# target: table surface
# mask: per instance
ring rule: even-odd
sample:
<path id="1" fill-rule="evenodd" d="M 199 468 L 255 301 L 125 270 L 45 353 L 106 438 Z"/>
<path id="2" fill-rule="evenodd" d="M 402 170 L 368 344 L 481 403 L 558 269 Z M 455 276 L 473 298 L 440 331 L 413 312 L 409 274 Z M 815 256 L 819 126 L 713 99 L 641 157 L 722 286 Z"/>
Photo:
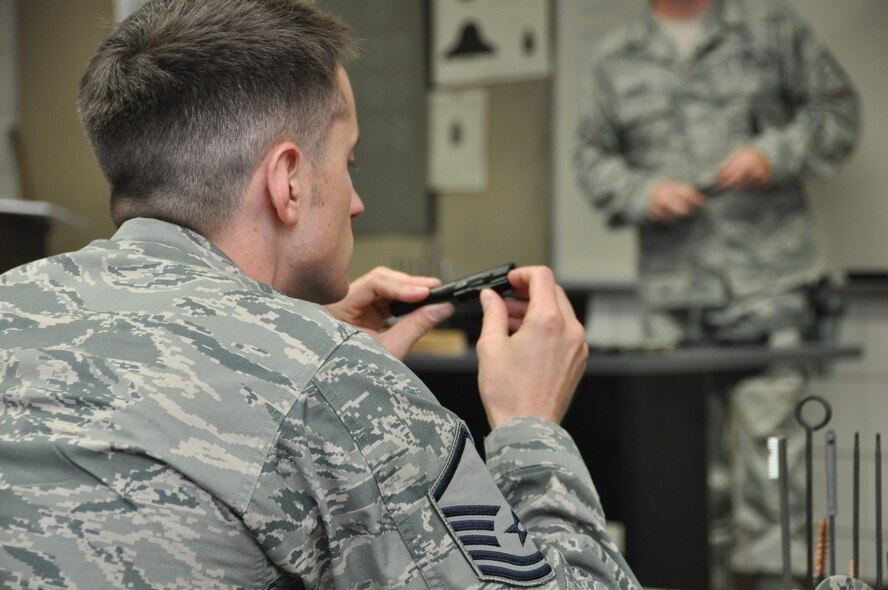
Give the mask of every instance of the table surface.
<path id="1" fill-rule="evenodd" d="M 616 376 L 636 376 L 662 374 L 679 374 L 744 370 L 751 370 L 782 362 L 801 363 L 860 358 L 864 352 L 859 345 L 833 345 L 809 344 L 795 347 L 772 348 L 761 346 L 683 348 L 666 351 L 649 351 L 591 352 L 585 370 L 585 375 Z M 409 354 L 405 363 L 414 370 L 429 371 L 476 371 L 478 361 L 476 353 L 472 350 L 460 356 L 452 356 L 429 354 Z"/>
<path id="2" fill-rule="evenodd" d="M 50 222 L 61 222 L 79 228 L 88 228 L 88 222 L 82 217 L 64 208 L 48 202 L 19 199 L 0 199 L 0 214 L 9 215 L 19 215 L 44 219 Z"/>

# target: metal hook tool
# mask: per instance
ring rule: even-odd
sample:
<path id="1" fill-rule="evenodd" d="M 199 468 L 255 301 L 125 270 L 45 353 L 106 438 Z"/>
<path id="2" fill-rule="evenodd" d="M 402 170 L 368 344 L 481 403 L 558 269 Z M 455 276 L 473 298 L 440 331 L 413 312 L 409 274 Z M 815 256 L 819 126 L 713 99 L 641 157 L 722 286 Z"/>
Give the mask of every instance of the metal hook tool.
<path id="1" fill-rule="evenodd" d="M 832 413 L 831 405 L 825 398 L 815 395 L 810 395 L 799 401 L 795 409 L 795 415 L 796 419 L 806 432 L 805 463 L 806 475 L 806 523 L 807 545 L 807 568 L 805 588 L 810 590 L 814 588 L 813 576 L 814 562 L 812 505 L 813 505 L 812 491 L 813 465 L 812 451 L 813 441 L 813 433 L 822 428 L 830 421 Z M 824 416 L 819 422 L 811 423 L 804 415 L 804 406 L 812 402 L 818 404 L 823 408 Z"/>

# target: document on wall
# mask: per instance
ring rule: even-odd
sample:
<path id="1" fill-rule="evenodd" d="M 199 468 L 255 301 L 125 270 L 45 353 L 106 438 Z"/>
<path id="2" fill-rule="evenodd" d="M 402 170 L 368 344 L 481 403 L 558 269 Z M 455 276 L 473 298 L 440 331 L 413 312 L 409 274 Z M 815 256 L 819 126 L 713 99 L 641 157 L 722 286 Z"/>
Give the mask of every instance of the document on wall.
<path id="1" fill-rule="evenodd" d="M 437 91 L 432 93 L 430 99 L 430 115 L 429 184 L 432 189 L 444 192 L 482 191 L 487 188 L 487 120 L 488 98 L 487 92 L 484 88 L 459 91 Z"/>

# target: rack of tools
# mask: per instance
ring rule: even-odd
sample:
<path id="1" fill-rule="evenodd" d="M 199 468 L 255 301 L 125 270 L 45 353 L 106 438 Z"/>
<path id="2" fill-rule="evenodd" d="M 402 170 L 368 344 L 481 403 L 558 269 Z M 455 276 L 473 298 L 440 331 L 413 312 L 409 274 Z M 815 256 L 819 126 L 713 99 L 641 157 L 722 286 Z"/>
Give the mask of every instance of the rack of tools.
<path id="1" fill-rule="evenodd" d="M 836 518 L 838 511 L 836 452 L 837 434 L 830 428 L 825 435 L 826 502 L 826 517 L 820 521 L 816 538 L 814 532 L 813 507 L 813 434 L 826 427 L 832 416 L 832 409 L 827 399 L 812 394 L 800 400 L 795 409 L 795 418 L 805 430 L 805 494 L 806 572 L 803 590 L 873 590 L 861 579 L 860 556 L 860 497 L 860 437 L 858 431 L 854 433 L 852 488 L 852 554 L 847 575 L 837 573 L 836 550 Z M 789 498 L 789 477 L 787 459 L 787 441 L 785 436 L 775 436 L 768 440 L 770 458 L 769 473 L 772 478 L 778 480 L 780 507 L 783 577 L 783 588 L 794 589 L 790 544 Z M 882 540 L 881 434 L 875 434 L 875 548 L 876 561 L 874 575 L 875 589 L 883 589 L 883 558 L 888 559 L 883 551 Z"/>

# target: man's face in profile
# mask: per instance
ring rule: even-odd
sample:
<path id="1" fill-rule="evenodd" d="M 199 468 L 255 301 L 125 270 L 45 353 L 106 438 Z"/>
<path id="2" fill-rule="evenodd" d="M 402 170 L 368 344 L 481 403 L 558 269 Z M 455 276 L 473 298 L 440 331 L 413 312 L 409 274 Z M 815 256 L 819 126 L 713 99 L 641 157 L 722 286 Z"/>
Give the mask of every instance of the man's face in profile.
<path id="1" fill-rule="evenodd" d="M 348 292 L 348 270 L 353 250 L 352 220 L 363 214 L 364 206 L 351 181 L 350 168 L 354 163 L 354 152 L 359 136 L 354 96 L 345 70 L 340 67 L 338 74 L 339 89 L 346 103 L 346 115 L 332 121 L 324 151 L 313 158 L 309 198 L 300 223 L 304 252 L 293 253 L 302 267 L 294 278 L 297 283 L 293 294 L 300 298 L 320 303 L 330 303 L 340 300 Z"/>

